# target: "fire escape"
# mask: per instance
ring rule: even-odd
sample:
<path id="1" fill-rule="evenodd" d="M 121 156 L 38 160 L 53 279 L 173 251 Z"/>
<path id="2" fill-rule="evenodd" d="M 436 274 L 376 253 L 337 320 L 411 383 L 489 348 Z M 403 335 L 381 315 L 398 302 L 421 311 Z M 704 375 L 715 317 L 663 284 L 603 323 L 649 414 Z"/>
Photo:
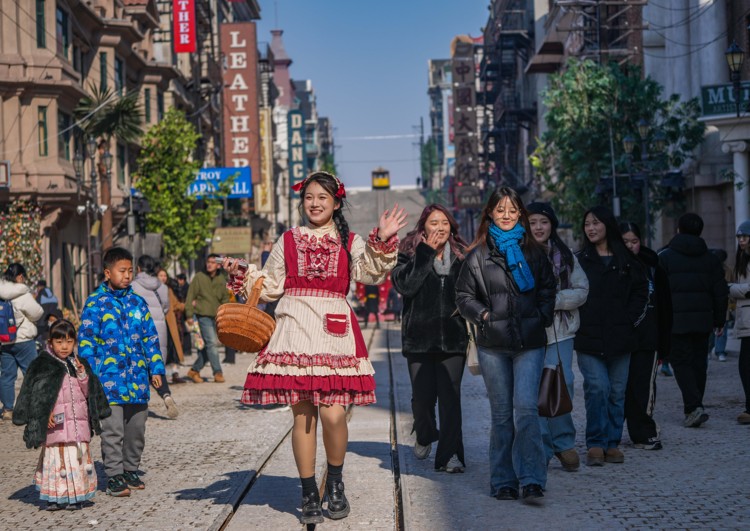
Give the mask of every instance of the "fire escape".
<path id="1" fill-rule="evenodd" d="M 568 36 L 568 54 L 583 59 L 589 59 L 602 63 L 613 61 L 620 63 L 641 63 L 642 32 L 644 28 L 641 8 L 647 4 L 647 0 L 556 0 L 550 12 L 550 19 L 557 22 L 557 33 Z"/>
<path id="2" fill-rule="evenodd" d="M 484 124 L 481 138 L 484 154 L 484 178 L 498 186 L 510 186 L 522 191 L 527 187 L 525 140 L 529 135 L 524 133 L 532 128 L 536 122 L 535 104 L 525 88 L 524 69 L 533 48 L 530 32 L 532 22 L 526 0 L 499 0 L 492 3 L 491 12 L 484 36 L 485 47 L 480 69 L 480 80 L 482 91 L 478 99 L 484 107 Z"/>

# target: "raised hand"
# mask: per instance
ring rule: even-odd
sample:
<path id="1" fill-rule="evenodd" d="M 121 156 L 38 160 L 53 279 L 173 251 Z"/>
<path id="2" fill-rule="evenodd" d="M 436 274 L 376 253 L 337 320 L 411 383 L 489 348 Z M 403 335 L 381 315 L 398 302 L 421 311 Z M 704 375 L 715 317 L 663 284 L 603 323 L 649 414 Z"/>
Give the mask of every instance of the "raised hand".
<path id="1" fill-rule="evenodd" d="M 445 243 L 445 239 L 443 235 L 438 231 L 434 231 L 429 236 L 423 235 L 421 240 L 435 250 L 437 250 Z"/>
<path id="2" fill-rule="evenodd" d="M 403 208 L 399 209 L 398 203 L 395 203 L 393 209 L 384 211 L 380 216 L 378 228 L 378 236 L 382 241 L 386 241 L 398 232 L 398 231 L 406 226 L 407 215 Z"/>

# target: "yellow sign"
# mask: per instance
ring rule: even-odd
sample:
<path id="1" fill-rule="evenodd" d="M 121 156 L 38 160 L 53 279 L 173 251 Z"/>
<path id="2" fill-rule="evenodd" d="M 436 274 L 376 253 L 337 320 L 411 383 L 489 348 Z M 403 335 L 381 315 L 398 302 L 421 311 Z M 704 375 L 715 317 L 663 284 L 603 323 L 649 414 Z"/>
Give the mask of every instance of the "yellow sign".
<path id="1" fill-rule="evenodd" d="M 260 213 L 274 213 L 274 208 L 273 165 L 273 149 L 271 133 L 272 125 L 271 108 L 262 108 L 259 110 L 260 150 L 260 182 L 254 186 L 254 202 L 255 212 Z"/>
<path id="2" fill-rule="evenodd" d="M 215 229 L 211 245 L 210 252 L 223 255 L 244 255 L 250 253 L 252 248 L 252 227 L 224 227 Z"/>

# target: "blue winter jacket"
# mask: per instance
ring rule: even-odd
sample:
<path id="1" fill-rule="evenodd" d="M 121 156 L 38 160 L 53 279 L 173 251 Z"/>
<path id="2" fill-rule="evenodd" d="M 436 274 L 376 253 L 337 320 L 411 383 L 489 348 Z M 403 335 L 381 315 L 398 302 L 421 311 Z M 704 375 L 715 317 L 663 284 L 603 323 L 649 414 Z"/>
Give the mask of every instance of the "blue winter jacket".
<path id="1" fill-rule="evenodd" d="M 157 331 L 145 300 L 133 292 L 131 287 L 121 290 L 112 290 L 106 282 L 100 285 L 88 298 L 85 304 L 78 333 L 78 355 L 87 360 L 104 387 L 109 403 L 115 405 L 148 403 L 150 396 L 149 381 L 151 375 L 165 375 L 165 369 L 160 351 Z"/>

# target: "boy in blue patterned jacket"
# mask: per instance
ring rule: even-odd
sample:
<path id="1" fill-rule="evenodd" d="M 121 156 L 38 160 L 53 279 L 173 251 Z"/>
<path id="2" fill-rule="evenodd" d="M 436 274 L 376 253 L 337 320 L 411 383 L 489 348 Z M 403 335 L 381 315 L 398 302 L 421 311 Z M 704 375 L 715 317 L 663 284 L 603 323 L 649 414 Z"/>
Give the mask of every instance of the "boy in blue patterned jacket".
<path id="1" fill-rule="evenodd" d="M 113 496 L 129 496 L 132 489 L 142 489 L 146 486 L 137 474 L 145 441 L 145 426 L 150 395 L 149 378 L 155 387 L 160 387 L 165 370 L 160 351 L 157 331 L 145 300 L 133 292 L 130 285 L 133 277 L 133 256 L 126 250 L 115 246 L 104 254 L 103 262 L 105 281 L 88 297 L 83 310 L 78 336 L 79 356 L 86 359 L 101 382 L 112 410 L 112 415 L 102 422 L 101 444 L 103 461 L 108 480 L 106 493 Z"/>

